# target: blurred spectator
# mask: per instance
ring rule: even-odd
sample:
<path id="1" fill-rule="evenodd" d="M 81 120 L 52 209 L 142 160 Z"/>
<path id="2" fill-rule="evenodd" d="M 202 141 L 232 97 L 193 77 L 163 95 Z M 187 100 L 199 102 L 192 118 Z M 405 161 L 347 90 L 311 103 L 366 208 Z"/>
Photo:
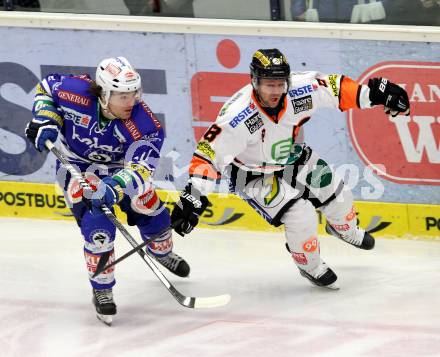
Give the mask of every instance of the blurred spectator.
<path id="1" fill-rule="evenodd" d="M 100 14 L 127 15 L 130 13 L 122 0 L 49 0 L 39 0 L 41 4 L 41 11 L 46 12 L 54 12 L 77 13 Z"/>
<path id="2" fill-rule="evenodd" d="M 314 13 L 310 11 L 312 8 L 317 10 L 317 16 L 319 16 L 319 21 L 324 22 L 329 22 L 346 23 L 351 21 L 354 7 L 364 3 L 369 7 L 373 7 L 377 10 L 379 6 L 383 9 L 385 13 L 382 17 L 388 14 L 388 7 L 394 0 L 385 0 L 377 1 L 376 4 L 370 4 L 370 0 L 360 0 L 362 1 L 354 0 L 291 0 L 291 11 L 292 19 L 298 21 L 309 21 L 311 20 L 306 18 L 306 15 L 311 14 L 311 18 L 315 17 Z M 379 23 L 384 23 L 387 21 L 369 19 L 368 22 Z M 355 21 L 358 22 L 365 22 L 363 21 Z"/>
<path id="3" fill-rule="evenodd" d="M 124 0 L 125 3 L 129 10 L 131 15 L 151 16 L 153 15 L 157 16 L 180 17 L 194 17 L 193 0 Z"/>
<path id="4" fill-rule="evenodd" d="M 8 5 L 8 10 L 25 11 L 39 11 L 40 9 L 40 5 L 39 0 L 13 0 L 8 2 L 1 0 L 0 1 L 0 9 L 3 10 L 5 9 L 5 5 Z"/>
<path id="5" fill-rule="evenodd" d="M 352 11 L 357 6 L 357 11 L 364 4 L 370 6 L 376 6 L 370 4 L 371 0 L 291 0 L 291 9 L 292 19 L 298 21 L 318 21 L 313 19 L 316 17 L 322 22 L 348 22 L 355 20 L 354 22 L 365 22 L 360 14 Z M 440 0 L 381 0 L 385 14 L 385 19 L 375 21 L 367 20 L 367 22 L 374 23 L 402 25 L 427 25 L 440 26 Z M 376 14 L 381 13 L 377 5 L 376 9 Z M 358 15 L 357 19 L 353 19 L 351 15 Z M 315 9 L 316 13 L 311 10 Z"/>
<path id="6" fill-rule="evenodd" d="M 308 9 L 313 8 L 317 10 L 320 22 L 349 22 L 353 6 L 357 4 L 357 0 L 344 0 L 340 1 L 336 0 L 291 0 L 291 12 L 293 20 L 306 21 L 306 13 Z"/>
<path id="7" fill-rule="evenodd" d="M 440 0 L 394 0 L 390 7 L 389 16 L 387 15 L 387 23 L 399 25 L 425 25 L 440 26 Z"/>
<path id="8" fill-rule="evenodd" d="M 158 4 L 160 2 L 157 0 L 124 0 L 124 2 L 129 11 L 130 16 L 131 15 L 136 15 L 149 16 L 160 11 Z"/>

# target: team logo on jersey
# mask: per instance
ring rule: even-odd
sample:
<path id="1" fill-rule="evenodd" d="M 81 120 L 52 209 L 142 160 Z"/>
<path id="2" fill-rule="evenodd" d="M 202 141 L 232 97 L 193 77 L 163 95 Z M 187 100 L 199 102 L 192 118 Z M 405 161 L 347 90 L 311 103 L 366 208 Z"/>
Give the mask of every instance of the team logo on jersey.
<path id="1" fill-rule="evenodd" d="M 307 95 L 309 96 L 302 97 L 298 99 L 294 99 L 291 101 L 294 109 L 294 113 L 297 114 L 304 111 L 310 110 L 313 108 L 313 104 L 311 95 Z"/>
<path id="2" fill-rule="evenodd" d="M 264 187 L 271 187 L 270 193 L 269 191 L 264 197 L 264 202 L 266 206 L 270 205 L 275 198 L 276 198 L 280 191 L 280 187 L 279 182 L 276 176 L 273 176 L 263 182 L 268 185 Z"/>
<path id="3" fill-rule="evenodd" d="M 251 134 L 255 133 L 258 129 L 262 127 L 264 124 L 262 119 L 258 113 L 256 113 L 244 121 L 245 124 Z"/>
<path id="4" fill-rule="evenodd" d="M 303 154 L 304 150 L 308 150 L 305 144 L 300 144 L 294 143 L 292 138 L 288 138 L 277 142 L 272 145 L 271 152 L 271 156 L 274 161 L 278 164 L 288 165 L 293 163 L 299 159 Z M 306 157 L 306 161 L 309 159 Z"/>
<path id="5" fill-rule="evenodd" d="M 37 111 L 38 111 L 44 108 L 47 108 L 53 105 L 52 104 L 50 101 L 44 100 L 39 100 L 35 102 L 34 106 L 34 110 Z"/>
<path id="6" fill-rule="evenodd" d="M 96 150 L 92 151 L 87 151 L 85 154 L 91 161 L 102 162 L 102 163 L 107 162 L 111 162 L 112 160 L 112 156 L 108 153 L 102 150 Z"/>
<path id="7" fill-rule="evenodd" d="M 59 90 L 57 93 L 59 98 L 66 101 L 85 107 L 89 107 L 91 103 L 91 99 L 81 95 L 71 92 L 64 90 Z"/>
<path id="8" fill-rule="evenodd" d="M 140 103 L 145 112 L 148 114 L 153 122 L 157 129 L 160 129 L 161 127 L 161 125 L 159 121 L 151 110 L 145 102 L 141 101 L 140 102 Z"/>
<path id="9" fill-rule="evenodd" d="M 64 116 L 65 120 L 69 120 L 74 122 L 75 125 L 80 126 L 85 128 L 89 128 L 88 127 L 92 119 L 92 116 L 85 114 L 81 113 L 70 108 L 68 108 L 63 106 L 61 107 L 64 112 Z"/>
<path id="10" fill-rule="evenodd" d="M 316 164 L 316 168 L 307 175 L 306 180 L 307 184 L 314 188 L 323 188 L 327 186 L 331 183 L 332 179 L 332 172 L 330 168 L 327 163 L 323 159 L 319 159 Z"/>
<path id="11" fill-rule="evenodd" d="M 249 106 L 244 109 L 233 118 L 229 123 L 229 125 L 233 128 L 234 128 L 242 121 L 252 114 L 255 109 L 255 104 L 251 103 Z"/>
<path id="12" fill-rule="evenodd" d="M 328 77 L 329 79 L 329 83 L 332 90 L 333 95 L 336 97 L 340 96 L 339 95 L 339 88 L 337 84 L 337 81 L 338 75 L 334 74 L 330 74 Z"/>
<path id="13" fill-rule="evenodd" d="M 316 88 L 310 84 L 300 87 L 296 88 L 294 88 L 288 91 L 288 94 L 292 97 L 297 97 L 305 95 L 313 92 Z"/>
<path id="14" fill-rule="evenodd" d="M 159 133 L 157 130 L 156 132 L 148 134 L 143 136 L 142 139 L 143 140 L 147 141 L 149 143 L 153 143 L 157 141 L 159 141 L 162 139 L 159 137 Z"/>
<path id="15" fill-rule="evenodd" d="M 72 137 L 71 135 L 72 140 L 78 141 L 85 145 L 89 147 L 89 151 L 85 153 L 87 155 L 91 152 L 97 150 L 102 150 L 103 152 L 112 153 L 122 153 L 123 149 L 122 148 L 122 144 L 118 143 L 118 145 L 114 147 L 111 145 L 100 144 L 99 138 L 95 137 L 87 137 L 89 136 L 82 137 L 77 131 L 75 125 L 72 129 Z"/>
<path id="16" fill-rule="evenodd" d="M 280 162 L 288 158 L 290 155 L 293 143 L 292 137 L 287 139 L 283 140 L 277 142 L 272 145 L 271 152 L 272 159 L 276 161 L 276 162 Z"/>
<path id="17" fill-rule="evenodd" d="M 53 92 L 57 91 L 60 86 L 61 86 L 62 82 L 60 81 L 53 83 L 52 86 L 52 92 Z"/>
<path id="18" fill-rule="evenodd" d="M 258 202 L 264 203 L 265 208 L 272 208 L 276 207 L 284 202 L 284 198 L 286 195 L 285 187 L 281 184 L 276 176 L 268 176 L 270 177 L 256 179 L 253 183 L 248 194 L 252 197 Z"/>
<path id="19" fill-rule="evenodd" d="M 134 141 L 135 141 L 141 138 L 142 136 L 142 135 L 137 126 L 135 122 L 130 118 L 128 119 L 122 121 L 122 122 L 125 127 L 128 131 Z"/>
<path id="20" fill-rule="evenodd" d="M 97 244 L 97 245 L 102 247 L 105 243 L 108 243 L 110 239 L 110 235 L 108 231 L 99 229 L 101 230 L 98 230 L 92 231 L 91 235 L 91 240 Z"/>
<path id="21" fill-rule="evenodd" d="M 203 140 L 198 143 L 197 148 L 196 150 L 201 153 L 212 161 L 215 159 L 215 152 L 207 140 Z"/>

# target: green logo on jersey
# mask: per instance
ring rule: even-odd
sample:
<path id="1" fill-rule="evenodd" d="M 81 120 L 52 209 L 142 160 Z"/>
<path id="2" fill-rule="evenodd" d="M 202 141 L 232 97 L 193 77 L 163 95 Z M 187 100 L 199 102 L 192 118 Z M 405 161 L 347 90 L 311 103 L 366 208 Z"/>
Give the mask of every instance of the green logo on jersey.
<path id="1" fill-rule="evenodd" d="M 316 163 L 316 168 L 307 175 L 306 180 L 307 184 L 314 188 L 322 188 L 327 186 L 331 183 L 332 179 L 332 173 L 330 168 L 324 160 L 320 159 Z"/>
<path id="2" fill-rule="evenodd" d="M 272 145 L 271 154 L 272 159 L 278 162 L 282 161 L 288 158 L 289 157 L 292 146 L 293 141 L 291 137 L 287 139 L 283 140 L 277 142 Z"/>
<path id="3" fill-rule="evenodd" d="M 303 145 L 298 144 L 294 144 L 292 138 L 290 138 L 279 141 L 272 145 L 271 154 L 272 159 L 276 161 L 276 163 L 284 165 L 291 164 L 297 160 L 298 160 L 302 153 L 303 149 Z"/>
<path id="4" fill-rule="evenodd" d="M 280 191 L 280 188 L 278 180 L 276 176 L 271 176 L 263 181 L 264 188 L 268 189 L 268 193 L 264 196 L 264 201 L 266 206 L 270 205 L 273 201 L 278 195 Z"/>

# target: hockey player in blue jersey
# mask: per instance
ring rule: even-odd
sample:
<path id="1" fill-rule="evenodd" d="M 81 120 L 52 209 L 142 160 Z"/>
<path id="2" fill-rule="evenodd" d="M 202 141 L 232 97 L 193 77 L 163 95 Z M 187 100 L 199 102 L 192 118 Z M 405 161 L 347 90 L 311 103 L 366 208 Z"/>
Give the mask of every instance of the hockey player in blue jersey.
<path id="1" fill-rule="evenodd" d="M 55 142 L 60 136 L 59 149 L 81 172 L 92 188 L 98 192 L 88 199 L 83 197 L 83 191 L 76 180 L 57 162 L 57 181 L 63 189 L 66 200 L 79 226 L 84 239 L 84 255 L 93 291 L 93 301 L 99 317 L 111 323 L 111 315 L 116 315 L 116 306 L 113 299 L 112 288 L 115 284 L 114 269 L 110 268 L 92 279 L 100 257 L 104 254 L 110 255 L 109 262 L 114 260 L 115 227 L 100 210 L 102 203 L 110 208 L 117 204 L 127 216 L 128 224 L 137 226 L 143 240 L 158 237 L 147 246 L 147 252 L 173 273 L 182 277 L 188 276 L 190 268 L 186 261 L 172 251 L 172 238 L 169 213 L 156 194 L 151 177 L 156 167 L 164 138 L 163 128 L 150 109 L 141 99 L 141 78 L 124 57 L 104 59 L 97 67 L 95 81 L 87 75 L 78 76 L 53 74 L 46 77 L 37 85 L 33 111 L 33 118 L 26 128 L 26 135 L 39 151 L 45 150 L 45 140 Z"/>

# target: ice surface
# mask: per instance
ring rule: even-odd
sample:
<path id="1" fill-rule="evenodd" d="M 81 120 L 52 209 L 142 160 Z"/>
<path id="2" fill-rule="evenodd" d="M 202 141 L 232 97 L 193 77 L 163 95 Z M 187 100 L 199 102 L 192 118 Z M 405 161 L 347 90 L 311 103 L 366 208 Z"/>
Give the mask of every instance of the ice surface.
<path id="1" fill-rule="evenodd" d="M 316 288 L 300 276 L 290 256 L 284 249 L 284 235 L 214 230 L 197 230 L 185 238 L 175 235 L 175 251 L 185 257 L 191 266 L 190 279 L 183 279 L 166 274 L 179 290 L 186 295 L 207 296 L 230 293 L 233 301 L 226 307 L 204 310 L 185 309 L 174 300 L 141 259 L 134 255 L 117 266 L 114 294 L 118 309 L 111 328 L 96 320 L 82 252 L 82 239 L 74 222 L 15 219 L 0 219 L 1 231 L 0 260 L 0 356 L 135 356 L 139 357 L 238 356 L 440 356 L 440 310 L 437 305 L 440 300 L 439 274 L 440 270 L 440 244 L 436 242 L 377 239 L 374 251 L 361 251 L 332 237 L 321 237 L 321 255 L 338 276 L 341 287 L 339 291 Z M 116 245 L 116 257 L 125 253 L 131 246 L 118 234 Z M 139 240 L 136 229 L 130 228 L 130 232 Z"/>

